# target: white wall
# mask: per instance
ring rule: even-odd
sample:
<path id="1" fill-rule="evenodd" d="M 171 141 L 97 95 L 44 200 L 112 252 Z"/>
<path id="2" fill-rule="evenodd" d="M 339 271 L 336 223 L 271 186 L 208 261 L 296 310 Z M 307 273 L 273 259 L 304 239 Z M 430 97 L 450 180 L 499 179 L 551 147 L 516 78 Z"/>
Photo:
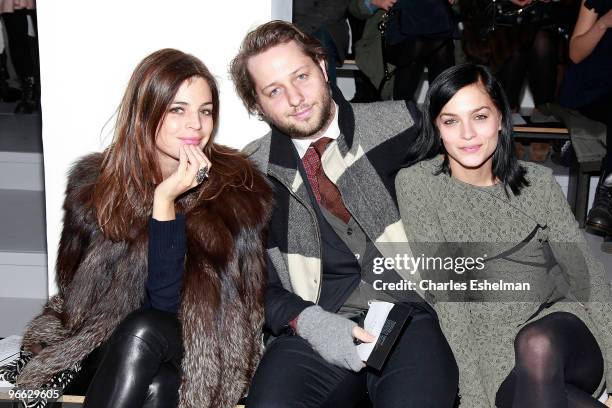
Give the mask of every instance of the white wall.
<path id="1" fill-rule="evenodd" d="M 227 72 L 228 63 L 235 54 L 244 35 L 257 25 L 275 18 L 291 20 L 291 0 L 252 0 L 233 3 L 197 0 L 181 0 L 173 2 L 157 0 L 37 0 L 41 67 L 43 135 L 45 174 L 49 294 L 55 293 L 54 268 L 58 241 L 61 229 L 62 206 L 67 172 L 71 163 L 77 158 L 89 152 L 102 150 L 110 141 L 113 121 L 109 121 L 118 105 L 132 70 L 143 57 L 158 49 L 168 47 L 177 48 L 201 58 L 218 79 L 221 93 L 221 115 L 217 141 L 235 147 L 240 147 L 267 132 L 267 126 L 254 118 L 249 117 L 235 93 Z"/>

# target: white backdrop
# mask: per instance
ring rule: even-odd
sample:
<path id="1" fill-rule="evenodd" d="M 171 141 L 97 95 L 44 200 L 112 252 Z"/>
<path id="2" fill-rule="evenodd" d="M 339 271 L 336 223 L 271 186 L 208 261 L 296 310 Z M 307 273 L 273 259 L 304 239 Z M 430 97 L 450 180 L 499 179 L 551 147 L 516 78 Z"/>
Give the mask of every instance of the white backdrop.
<path id="1" fill-rule="evenodd" d="M 220 124 L 216 141 L 235 147 L 241 147 L 250 141 L 266 133 L 268 126 L 254 118 L 250 118 L 235 93 L 228 74 L 228 63 L 235 54 L 244 35 L 257 25 L 272 19 L 291 20 L 291 0 L 254 0 L 231 2 L 203 0 L 178 0 L 173 2 L 158 0 L 37 0 L 41 67 L 43 139 L 44 146 L 49 296 L 56 292 L 54 267 L 61 228 L 62 206 L 68 168 L 76 158 L 90 152 L 102 150 L 110 141 L 114 120 L 113 116 L 132 71 L 141 59 L 155 50 L 167 47 L 176 48 L 201 58 L 219 81 L 221 96 Z"/>

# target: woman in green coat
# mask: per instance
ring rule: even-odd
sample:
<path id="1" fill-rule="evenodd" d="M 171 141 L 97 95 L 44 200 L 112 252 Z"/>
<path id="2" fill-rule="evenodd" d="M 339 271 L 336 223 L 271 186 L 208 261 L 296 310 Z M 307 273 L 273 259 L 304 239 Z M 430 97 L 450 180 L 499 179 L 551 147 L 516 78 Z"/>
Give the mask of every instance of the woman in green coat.
<path id="1" fill-rule="evenodd" d="M 612 295 L 604 268 L 587 251 L 585 241 L 563 195 L 550 170 L 538 165 L 517 161 L 512 146 L 511 113 L 503 90 L 488 68 L 471 63 L 450 68 L 433 81 L 425 101 L 421 136 L 411 148 L 414 160 L 396 178 L 397 197 L 405 229 L 413 244 L 412 253 L 439 256 L 455 251 L 483 255 L 468 272 L 453 268 L 444 279 L 437 271 L 420 271 L 423 286 L 429 290 L 443 330 L 453 350 L 459 366 L 461 406 L 470 408 L 485 407 L 545 408 L 552 407 L 605 407 L 597 398 L 601 395 L 605 381 L 612 388 Z"/>

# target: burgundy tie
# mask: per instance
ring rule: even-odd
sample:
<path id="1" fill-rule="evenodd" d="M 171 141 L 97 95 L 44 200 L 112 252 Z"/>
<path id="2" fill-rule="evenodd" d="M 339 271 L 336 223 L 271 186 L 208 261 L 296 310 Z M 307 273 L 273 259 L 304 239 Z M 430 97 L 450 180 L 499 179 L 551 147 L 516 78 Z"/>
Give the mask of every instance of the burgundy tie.
<path id="1" fill-rule="evenodd" d="M 313 192 L 318 203 L 322 205 L 334 215 L 347 223 L 350 218 L 350 214 L 344 205 L 341 195 L 338 189 L 324 173 L 321 163 L 321 157 L 331 139 L 326 137 L 323 137 L 318 140 L 309 146 L 302 160 L 310 184 Z"/>

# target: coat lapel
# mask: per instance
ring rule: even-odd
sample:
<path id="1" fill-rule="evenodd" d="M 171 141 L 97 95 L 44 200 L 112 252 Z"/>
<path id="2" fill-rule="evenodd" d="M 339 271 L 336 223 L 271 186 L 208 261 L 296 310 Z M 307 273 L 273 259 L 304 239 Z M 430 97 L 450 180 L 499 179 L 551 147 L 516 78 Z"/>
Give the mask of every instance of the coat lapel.
<path id="1" fill-rule="evenodd" d="M 339 110 L 339 126 L 342 133 L 337 140 L 330 143 L 322 157 L 322 163 L 325 173 L 333 183 L 337 185 L 342 195 L 345 205 L 351 214 L 360 214 L 358 222 L 383 256 L 393 259 L 398 253 L 412 258 L 412 252 L 409 245 L 407 237 L 393 198 L 382 192 L 374 197 L 370 192 L 372 186 L 367 179 L 363 179 L 357 176 L 363 174 L 377 175 L 362 146 L 355 143 L 355 120 L 354 113 L 349 103 L 342 99 L 337 99 Z M 380 214 L 381 208 L 396 212 L 395 217 L 397 221 L 380 230 Z M 408 272 L 401 269 L 398 273 L 404 280 L 416 282 L 421 280 L 419 271 Z"/>
<path id="2" fill-rule="evenodd" d="M 298 159 L 293 145 L 290 138 L 282 133 L 277 129 L 273 128 L 271 137 L 270 156 L 268 170 L 268 174 L 272 176 L 289 188 L 290 191 L 305 203 L 309 203 L 310 199 L 304 185 L 304 181 L 298 169 Z"/>

